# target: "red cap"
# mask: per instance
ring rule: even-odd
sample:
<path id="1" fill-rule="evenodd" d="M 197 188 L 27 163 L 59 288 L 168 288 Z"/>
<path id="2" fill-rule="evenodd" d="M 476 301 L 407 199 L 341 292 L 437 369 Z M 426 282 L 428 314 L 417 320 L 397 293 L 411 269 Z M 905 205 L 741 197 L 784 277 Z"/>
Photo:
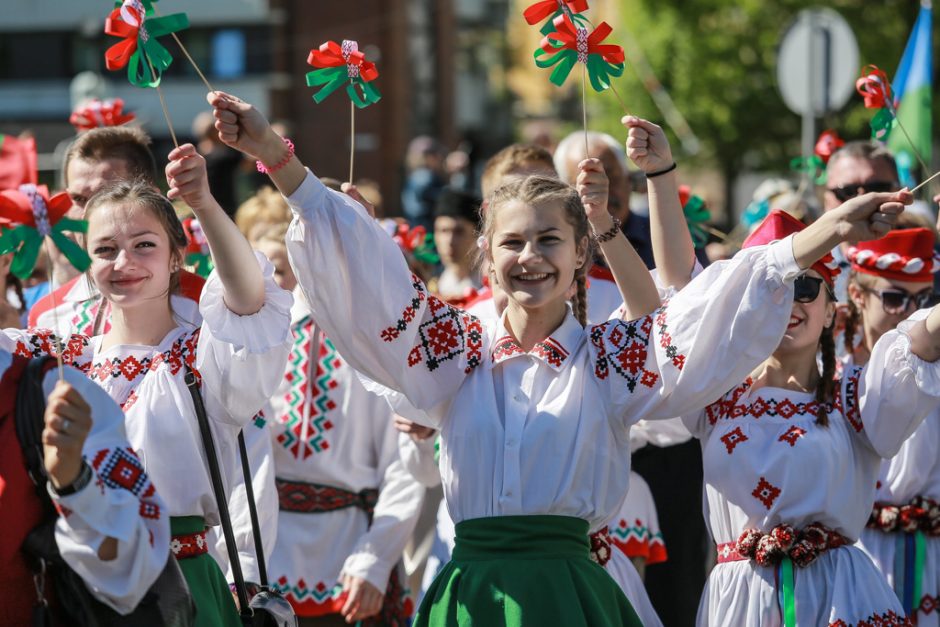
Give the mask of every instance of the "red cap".
<path id="1" fill-rule="evenodd" d="M 754 246 L 768 244 L 785 238 L 790 235 L 804 230 L 806 226 L 800 221 L 788 213 L 780 210 L 774 210 L 763 220 L 744 242 L 742 248 L 746 248 Z M 832 255 L 828 253 L 810 267 L 820 274 L 827 283 L 832 287 L 834 279 L 840 272 L 839 268 Z"/>
<path id="2" fill-rule="evenodd" d="M 900 281 L 917 282 L 933 282 L 932 274 L 940 270 L 940 265 L 935 257 L 934 248 L 935 239 L 932 231 L 926 228 L 891 230 L 884 238 L 860 243 L 848 249 L 848 259 L 856 271 Z"/>

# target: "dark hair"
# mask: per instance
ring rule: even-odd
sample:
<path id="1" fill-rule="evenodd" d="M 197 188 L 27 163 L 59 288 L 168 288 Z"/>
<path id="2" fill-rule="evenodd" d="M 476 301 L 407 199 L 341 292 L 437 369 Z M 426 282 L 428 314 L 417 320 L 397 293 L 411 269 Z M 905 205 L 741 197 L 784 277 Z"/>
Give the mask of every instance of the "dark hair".
<path id="1" fill-rule="evenodd" d="M 583 327 L 587 324 L 586 277 L 594 258 L 595 244 L 590 235 L 590 227 L 578 193 L 573 187 L 555 178 L 537 175 L 531 175 L 524 178 L 515 178 L 498 188 L 492 193 L 487 210 L 483 213 L 481 208 L 482 233 L 491 249 L 494 232 L 496 208 L 514 199 L 533 207 L 555 203 L 559 204 L 564 209 L 566 220 L 573 226 L 576 245 L 586 238 L 588 243 L 585 252 L 585 263 L 575 270 L 576 292 L 571 301 L 575 315 Z"/>
<path id="2" fill-rule="evenodd" d="M 473 193 L 458 189 L 447 187 L 442 190 L 437 199 L 434 210 L 434 217 L 451 217 L 465 220 L 471 223 L 476 229 L 481 202 L 480 198 Z"/>
<path id="3" fill-rule="evenodd" d="M 819 349 L 823 368 L 815 392 L 815 399 L 818 404 L 816 424 L 827 428 L 829 423 L 828 416 L 830 405 L 834 399 L 836 363 L 835 346 L 833 331 L 834 323 L 824 328 L 819 341 Z"/>
<path id="4" fill-rule="evenodd" d="M 145 180 L 150 186 L 157 186 L 157 165 L 150 149 L 151 139 L 142 129 L 130 126 L 118 126 L 96 128 L 80 133 L 69 147 L 66 153 L 63 166 L 63 180 L 68 186 L 68 167 L 73 158 L 88 161 L 102 161 L 108 159 L 117 159 L 124 162 L 128 171 L 128 178 Z"/>
<path id="5" fill-rule="evenodd" d="M 141 179 L 129 182 L 124 181 L 105 187 L 88 200 L 85 210 L 85 219 L 89 220 L 94 211 L 102 205 L 114 203 L 132 203 L 149 211 L 163 226 L 171 248 L 171 258 L 177 261 L 178 266 L 182 266 L 184 261 L 182 250 L 187 246 L 187 238 L 182 224 L 169 200 L 153 188 L 148 181 Z M 179 269 L 171 274 L 167 296 L 179 292 Z M 85 241 L 86 251 L 88 246 L 88 237 Z"/>

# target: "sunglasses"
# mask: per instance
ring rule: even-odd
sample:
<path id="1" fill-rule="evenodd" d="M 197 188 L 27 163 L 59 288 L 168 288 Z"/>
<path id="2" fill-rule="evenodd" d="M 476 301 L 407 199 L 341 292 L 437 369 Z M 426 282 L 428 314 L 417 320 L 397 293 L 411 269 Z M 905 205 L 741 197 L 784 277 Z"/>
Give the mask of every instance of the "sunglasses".
<path id="1" fill-rule="evenodd" d="M 865 287 L 861 287 L 863 291 L 877 295 L 882 302 L 884 313 L 895 315 L 906 312 L 911 304 L 914 303 L 916 309 L 921 309 L 927 306 L 930 302 L 933 296 L 933 289 L 929 288 L 916 294 L 912 294 L 904 290 L 899 289 L 877 290 Z"/>
<path id="2" fill-rule="evenodd" d="M 831 188 L 826 188 L 841 202 L 845 202 L 861 193 L 878 192 L 889 192 L 897 190 L 898 184 L 893 181 L 871 181 L 863 183 L 855 184 Z"/>
<path id="3" fill-rule="evenodd" d="M 805 275 L 798 276 L 794 283 L 794 301 L 804 304 L 814 302 L 819 295 L 821 287 L 824 282 L 823 279 Z M 829 292 L 829 288 L 827 284 L 826 290 Z"/>

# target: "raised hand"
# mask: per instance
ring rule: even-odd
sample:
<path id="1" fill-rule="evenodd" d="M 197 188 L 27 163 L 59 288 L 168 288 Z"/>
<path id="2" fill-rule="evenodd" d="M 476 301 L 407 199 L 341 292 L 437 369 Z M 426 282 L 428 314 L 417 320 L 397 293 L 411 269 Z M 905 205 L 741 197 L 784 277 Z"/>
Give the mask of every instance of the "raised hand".
<path id="1" fill-rule="evenodd" d="M 92 427 L 91 408 L 75 388 L 63 381 L 59 381 L 48 399 L 44 417 L 44 426 L 42 437 L 45 470 L 56 489 L 72 484 L 80 475 L 82 460 L 82 451 L 85 440 Z"/>
<path id="2" fill-rule="evenodd" d="M 831 212 L 838 218 L 838 232 L 842 240 L 851 243 L 882 238 L 896 225 L 899 216 L 904 210 L 904 206 L 913 203 L 913 195 L 905 189 L 898 192 L 886 193 L 869 193 L 850 199 Z"/>
<path id="3" fill-rule="evenodd" d="M 674 161 L 669 144 L 661 127 L 646 120 L 633 116 L 624 116 L 621 121 L 628 130 L 628 136 L 626 144 L 627 154 L 637 167 L 647 173 L 660 171 L 671 167 Z"/>
<path id="4" fill-rule="evenodd" d="M 348 182 L 346 182 L 341 185 L 342 192 L 351 197 L 364 207 L 372 218 L 376 218 L 375 206 L 362 195 L 357 186 Z"/>
<path id="5" fill-rule="evenodd" d="M 610 222 L 608 210 L 609 181 L 602 164 L 599 159 L 591 158 L 582 161 L 579 165 L 579 173 L 576 180 L 576 187 L 588 218 L 593 224 L 599 222 L 609 227 Z"/>
<path id="6" fill-rule="evenodd" d="M 206 208 L 218 206 L 209 189 L 205 158 L 198 153 L 192 144 L 184 144 L 170 152 L 168 156 L 169 162 L 165 169 L 166 178 L 170 189 L 166 195 L 172 200 L 181 199 L 197 213 Z"/>
<path id="7" fill-rule="evenodd" d="M 285 147 L 279 136 L 275 133 L 262 113 L 252 105 L 230 94 L 218 91 L 207 94 L 207 100 L 213 108 L 213 114 L 216 119 L 215 126 L 219 133 L 220 140 L 227 145 L 269 165 L 277 164 L 285 154 Z"/>

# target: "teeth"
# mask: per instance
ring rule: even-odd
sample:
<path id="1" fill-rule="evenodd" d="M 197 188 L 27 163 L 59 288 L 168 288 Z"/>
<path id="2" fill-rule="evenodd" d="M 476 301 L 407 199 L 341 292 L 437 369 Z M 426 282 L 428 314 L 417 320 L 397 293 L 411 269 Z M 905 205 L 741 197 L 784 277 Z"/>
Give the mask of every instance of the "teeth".
<path id="1" fill-rule="evenodd" d="M 517 279 L 525 281 L 537 281 L 546 279 L 549 275 L 546 273 L 538 273 L 536 274 L 526 274 L 518 275 Z"/>
<path id="2" fill-rule="evenodd" d="M 796 324 L 800 322 L 801 321 L 799 318 L 791 316 L 789 324 Z"/>

